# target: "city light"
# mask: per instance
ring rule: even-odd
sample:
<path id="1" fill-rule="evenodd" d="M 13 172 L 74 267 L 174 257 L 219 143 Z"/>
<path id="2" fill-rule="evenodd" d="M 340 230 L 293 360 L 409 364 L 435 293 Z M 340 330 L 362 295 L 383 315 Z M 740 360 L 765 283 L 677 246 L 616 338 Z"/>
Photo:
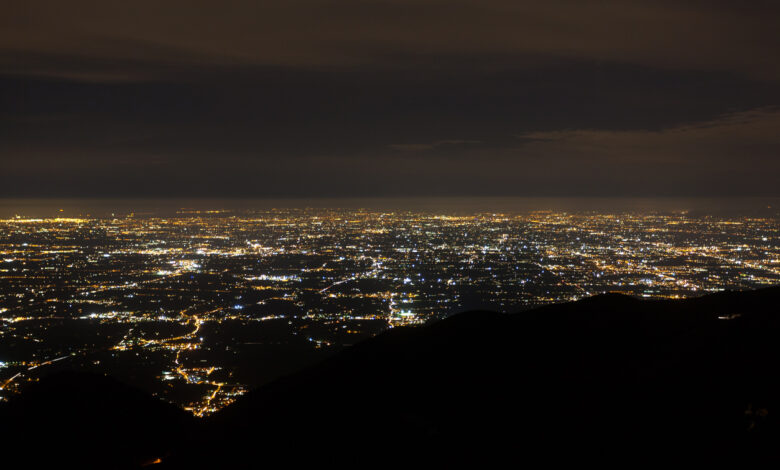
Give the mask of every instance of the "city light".
<path id="1" fill-rule="evenodd" d="M 178 404 L 200 417 L 226 406 L 249 389 L 333 351 L 391 328 L 419 324 L 457 312 L 476 308 L 511 311 L 613 291 L 649 298 L 680 298 L 728 289 L 748 289 L 780 282 L 780 221 L 770 218 L 695 216 L 684 213 L 637 213 L 553 212 L 452 214 L 312 209 L 250 212 L 202 211 L 167 217 L 12 219 L 0 220 L 0 279 L 5 284 L 0 297 L 0 379 L 4 399 L 45 371 L 65 364 L 134 381 L 159 397 Z M 302 357 L 286 370 L 275 358 Z"/>

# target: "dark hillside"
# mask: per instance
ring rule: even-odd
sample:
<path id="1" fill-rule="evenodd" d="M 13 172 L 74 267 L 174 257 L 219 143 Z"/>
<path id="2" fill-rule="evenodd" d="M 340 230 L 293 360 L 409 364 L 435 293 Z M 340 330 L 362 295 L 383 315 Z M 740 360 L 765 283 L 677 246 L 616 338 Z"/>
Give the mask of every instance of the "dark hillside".
<path id="1" fill-rule="evenodd" d="M 50 377 L 0 411 L 10 454 L 110 468 L 162 458 L 161 468 L 236 468 L 301 464 L 386 465 L 524 462 L 625 464 L 688 462 L 776 463 L 780 459 L 777 415 L 780 408 L 780 377 L 776 372 L 780 359 L 780 287 L 748 292 L 730 292 L 677 301 L 646 301 L 610 294 L 510 315 L 487 312 L 464 313 L 424 327 L 395 329 L 358 344 L 321 363 L 256 390 L 205 421 L 196 423 L 181 411 L 104 377 L 73 374 Z"/>
<path id="2" fill-rule="evenodd" d="M 173 405 L 165 403 L 139 390 L 102 375 L 74 372 L 61 372 L 47 377 L 28 387 L 22 395 L 0 407 L 1 438 L 7 462 L 19 462 L 19 468 L 133 468 L 163 457 L 173 446 L 180 446 L 202 426 L 193 416 Z"/>
<path id="3" fill-rule="evenodd" d="M 780 378 L 773 372 L 780 363 L 779 288 L 750 292 L 730 292 L 682 301 L 640 301 L 614 293 L 512 315 L 481 312 L 461 314 L 423 328 L 394 330 L 349 349 L 323 363 L 250 394 L 211 419 L 209 440 L 220 461 L 253 462 L 249 453 L 260 452 L 267 460 L 366 462 L 420 458 L 420 451 L 433 461 L 490 460 L 516 455 L 559 461 L 590 459 L 613 462 L 684 457 L 699 460 L 778 460 L 776 414 L 780 407 Z"/>

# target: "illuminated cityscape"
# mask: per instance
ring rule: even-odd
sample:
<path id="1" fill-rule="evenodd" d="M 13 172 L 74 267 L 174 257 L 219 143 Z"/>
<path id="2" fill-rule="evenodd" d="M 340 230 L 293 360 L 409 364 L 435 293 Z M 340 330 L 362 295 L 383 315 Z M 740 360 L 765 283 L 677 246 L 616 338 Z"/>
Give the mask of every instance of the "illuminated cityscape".
<path id="1" fill-rule="evenodd" d="M 44 218 L 12 217 L 0 221 L 0 396 L 6 399 L 45 372 L 63 365 L 111 374 L 203 417 L 221 408 L 245 392 L 313 362 L 339 349 L 393 327 L 420 324 L 459 311 L 481 309 L 511 311 L 613 291 L 649 298 L 680 298 L 728 289 L 745 289 L 780 283 L 780 220 L 773 217 L 732 217 L 669 212 L 550 212 L 446 214 L 422 211 L 386 212 L 376 210 L 290 209 L 255 211 L 192 210 L 169 217 L 130 214 L 103 218 Z"/>

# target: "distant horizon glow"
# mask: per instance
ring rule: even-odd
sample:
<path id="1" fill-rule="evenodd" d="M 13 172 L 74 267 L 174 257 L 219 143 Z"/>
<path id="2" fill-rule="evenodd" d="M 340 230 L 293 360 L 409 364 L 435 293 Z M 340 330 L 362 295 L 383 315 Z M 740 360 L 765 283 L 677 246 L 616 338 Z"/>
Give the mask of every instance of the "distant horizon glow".
<path id="1" fill-rule="evenodd" d="M 664 211 L 693 211 L 717 214 L 757 214 L 768 216 L 780 214 L 780 197 L 750 197 L 728 198 L 700 197 L 657 197 L 653 198 L 603 197 L 415 197 L 376 198 L 353 197 L 349 198 L 98 198 L 0 198 L 0 218 L 10 219 L 15 217 L 48 219 L 53 218 L 67 219 L 87 217 L 125 217 L 131 214 L 138 216 L 185 216 L 197 213 L 207 216 L 226 215 L 273 209 L 362 209 L 376 211 L 420 211 L 434 213 L 488 213 L 492 211 L 512 213 L 549 210 L 558 211 L 627 211 L 631 212 Z"/>

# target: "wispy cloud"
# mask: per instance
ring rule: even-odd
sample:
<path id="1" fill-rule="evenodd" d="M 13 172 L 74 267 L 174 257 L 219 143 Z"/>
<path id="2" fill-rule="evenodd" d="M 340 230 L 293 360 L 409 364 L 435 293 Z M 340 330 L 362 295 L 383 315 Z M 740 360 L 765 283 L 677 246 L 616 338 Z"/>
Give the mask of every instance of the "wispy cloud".
<path id="1" fill-rule="evenodd" d="M 436 148 L 450 146 L 454 146 L 477 145 L 482 143 L 482 141 L 476 140 L 441 140 L 429 143 L 405 144 L 394 144 L 387 146 L 391 149 L 404 152 L 417 152 L 435 149 Z"/>
<path id="2" fill-rule="evenodd" d="M 727 114 L 713 120 L 682 125 L 655 131 L 645 130 L 623 131 L 591 129 L 580 129 L 525 133 L 517 136 L 522 143 L 517 153 L 528 155 L 545 155 L 560 158 L 578 158 L 596 161 L 607 161 L 631 163 L 650 162 L 659 165 L 672 163 L 699 162 L 706 161 L 708 165 L 726 166 L 743 164 L 747 161 L 759 159 L 774 159 L 780 162 L 780 110 L 773 108 L 760 108 L 749 111 Z"/>

